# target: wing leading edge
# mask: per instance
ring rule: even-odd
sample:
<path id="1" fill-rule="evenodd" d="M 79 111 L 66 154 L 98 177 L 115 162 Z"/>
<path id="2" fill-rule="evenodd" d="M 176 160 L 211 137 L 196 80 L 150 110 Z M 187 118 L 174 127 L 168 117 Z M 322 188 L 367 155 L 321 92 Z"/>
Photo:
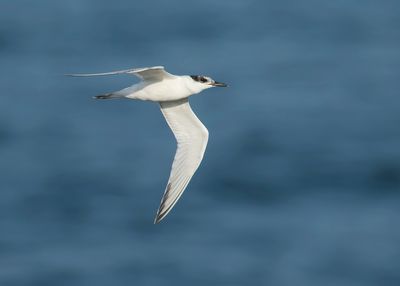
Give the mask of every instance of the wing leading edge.
<path id="1" fill-rule="evenodd" d="M 67 76 L 80 77 L 104 76 L 111 75 L 128 74 L 132 74 L 138 77 L 143 80 L 162 80 L 162 79 L 174 77 L 173 75 L 165 71 L 164 67 L 162 66 L 153 66 L 155 67 L 150 67 L 130 69 L 115 71 L 99 73 L 93 73 L 71 74 L 66 74 Z"/>

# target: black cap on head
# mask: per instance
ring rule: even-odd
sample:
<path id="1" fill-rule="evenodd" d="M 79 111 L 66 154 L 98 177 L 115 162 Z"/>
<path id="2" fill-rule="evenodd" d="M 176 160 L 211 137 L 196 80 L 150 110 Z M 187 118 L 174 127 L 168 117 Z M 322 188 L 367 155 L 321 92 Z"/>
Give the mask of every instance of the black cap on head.
<path id="1" fill-rule="evenodd" d="M 205 76 L 197 75 L 190 75 L 191 78 L 195 81 L 206 84 L 217 87 L 227 87 L 227 85 L 225 83 L 217 82 L 210 78 Z"/>
<path id="2" fill-rule="evenodd" d="M 194 80 L 198 82 L 202 82 L 203 83 L 208 82 L 208 79 L 206 77 L 198 75 L 190 75 L 190 77 Z"/>

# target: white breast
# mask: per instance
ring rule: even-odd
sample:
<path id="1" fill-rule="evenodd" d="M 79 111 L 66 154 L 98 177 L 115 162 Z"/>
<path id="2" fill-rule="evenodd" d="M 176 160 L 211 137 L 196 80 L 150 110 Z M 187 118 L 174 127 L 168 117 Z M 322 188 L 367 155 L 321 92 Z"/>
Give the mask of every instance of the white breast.
<path id="1" fill-rule="evenodd" d="M 176 76 L 176 77 L 155 82 L 142 82 L 138 84 L 131 87 L 131 93 L 127 96 L 128 98 L 160 102 L 165 101 L 170 101 L 183 99 L 188 97 L 201 91 L 201 88 L 199 88 L 190 84 L 192 80 L 188 80 L 186 76 Z"/>

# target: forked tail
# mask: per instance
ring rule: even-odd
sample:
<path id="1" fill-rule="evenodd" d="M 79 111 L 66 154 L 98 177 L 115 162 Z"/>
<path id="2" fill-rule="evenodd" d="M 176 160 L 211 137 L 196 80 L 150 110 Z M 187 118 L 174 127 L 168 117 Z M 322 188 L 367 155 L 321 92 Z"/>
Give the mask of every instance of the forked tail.
<path id="1" fill-rule="evenodd" d="M 95 96 L 92 98 L 97 99 L 113 99 L 125 97 L 123 95 L 115 93 L 107 93 L 109 94 L 104 94 Z"/>

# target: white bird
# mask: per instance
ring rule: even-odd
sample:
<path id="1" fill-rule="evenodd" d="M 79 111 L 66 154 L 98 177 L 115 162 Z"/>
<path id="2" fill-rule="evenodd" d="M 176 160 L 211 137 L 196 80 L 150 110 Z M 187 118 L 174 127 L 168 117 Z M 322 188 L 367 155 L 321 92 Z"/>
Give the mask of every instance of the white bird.
<path id="1" fill-rule="evenodd" d="M 226 87 L 227 85 L 223 83 L 215 81 L 209 77 L 196 75 L 186 76 L 181 76 L 173 75 L 165 71 L 164 66 L 157 66 L 153 67 L 148 67 L 101 73 L 85 74 L 69 74 L 69 76 L 78 76 L 82 77 L 91 76 L 100 76 L 122 74 L 131 74 L 140 78 L 141 82 L 121 90 L 107 94 L 95 96 L 96 99 L 107 99 L 122 98 L 146 100 L 160 103 L 161 111 L 165 118 L 177 141 L 177 148 L 167 185 L 158 210 L 156 216 L 154 223 L 160 222 L 172 209 L 184 191 L 201 162 L 208 142 L 208 130 L 197 117 L 191 109 L 188 101 L 188 97 L 201 91 L 213 87 Z"/>

